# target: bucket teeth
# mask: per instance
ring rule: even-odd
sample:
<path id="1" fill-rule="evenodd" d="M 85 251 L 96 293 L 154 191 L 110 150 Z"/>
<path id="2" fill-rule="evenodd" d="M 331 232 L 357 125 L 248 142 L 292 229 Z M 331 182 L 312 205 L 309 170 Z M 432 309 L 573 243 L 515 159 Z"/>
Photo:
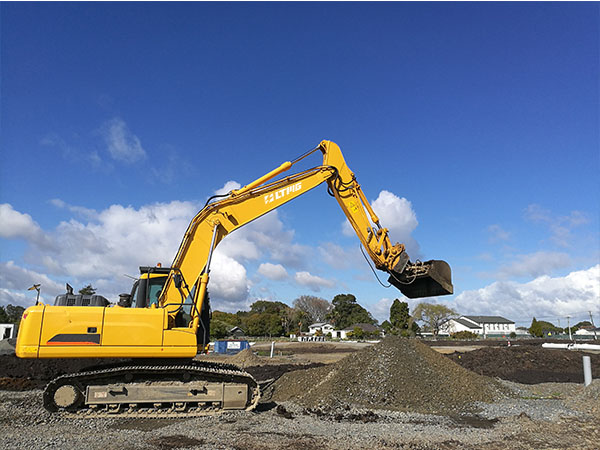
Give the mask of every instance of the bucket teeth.
<path id="1" fill-rule="evenodd" d="M 387 281 L 395 286 L 408 298 L 417 298 L 430 297 L 444 295 L 449 295 L 453 293 L 453 286 L 451 280 L 451 270 L 449 265 L 443 260 L 432 260 L 424 262 L 412 263 L 408 262 L 402 272 L 395 270 L 390 271 L 390 276 Z"/>

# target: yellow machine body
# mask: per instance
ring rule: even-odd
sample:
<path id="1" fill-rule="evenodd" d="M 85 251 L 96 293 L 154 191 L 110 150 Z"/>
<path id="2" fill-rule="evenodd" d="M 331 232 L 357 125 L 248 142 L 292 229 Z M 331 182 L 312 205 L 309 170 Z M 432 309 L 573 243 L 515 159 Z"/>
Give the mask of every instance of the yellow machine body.
<path id="1" fill-rule="evenodd" d="M 16 355 L 21 358 L 177 358 L 191 358 L 197 354 L 196 334 L 188 327 L 168 327 L 168 316 L 164 308 L 146 308 L 98 307 L 56 306 L 40 304 L 27 309 L 22 320 L 16 346 Z"/>

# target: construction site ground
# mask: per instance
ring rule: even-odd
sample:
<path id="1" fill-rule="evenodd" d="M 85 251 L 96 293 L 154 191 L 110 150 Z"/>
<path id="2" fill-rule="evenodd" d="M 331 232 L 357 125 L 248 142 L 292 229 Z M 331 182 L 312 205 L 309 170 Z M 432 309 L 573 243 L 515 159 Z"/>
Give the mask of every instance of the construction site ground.
<path id="1" fill-rule="evenodd" d="M 244 368 L 264 385 L 263 399 L 255 412 L 231 412 L 199 418 L 136 418 L 132 417 L 76 418 L 46 412 L 42 406 L 42 387 L 53 377 L 99 363 L 91 360 L 19 360 L 7 350 L 0 357 L 0 448 L 56 449 L 69 448 L 106 449 L 280 449 L 550 449 L 558 448 L 597 449 L 600 438 L 600 354 L 566 350 L 543 349 L 538 341 L 506 342 L 498 341 L 454 342 L 421 342 L 417 340 L 391 339 L 378 344 L 277 342 L 270 359 L 271 342 L 255 343 L 252 350 L 231 356 L 210 354 L 199 358 L 234 363 Z M 594 379 L 590 386 L 583 388 L 582 358 L 584 354 L 591 356 Z"/>

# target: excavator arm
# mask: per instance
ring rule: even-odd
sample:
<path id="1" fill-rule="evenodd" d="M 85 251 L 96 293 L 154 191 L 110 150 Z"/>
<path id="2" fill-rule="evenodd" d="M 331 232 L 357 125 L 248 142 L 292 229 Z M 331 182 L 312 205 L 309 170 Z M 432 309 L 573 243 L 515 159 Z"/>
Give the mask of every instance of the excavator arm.
<path id="1" fill-rule="evenodd" d="M 190 326 L 196 332 L 199 325 L 201 312 L 206 298 L 212 252 L 219 243 L 227 234 L 326 182 L 330 193 L 335 197 L 359 239 L 377 268 L 389 274 L 389 282 L 397 287 L 407 296 L 412 298 L 451 294 L 450 267 L 443 261 L 411 263 L 403 245 L 398 243 L 392 244 L 388 235 L 388 230 L 380 225 L 379 219 L 368 202 L 354 174 L 347 166 L 340 149 L 334 142 L 324 140 L 314 149 L 291 162 L 287 162 L 251 183 L 239 189 L 231 191 L 225 198 L 208 204 L 195 216 L 188 227 L 173 263 L 171 272 L 166 282 L 160 297 L 161 306 L 170 305 L 189 297 L 193 305 Z M 320 149 L 323 155 L 323 165 L 270 182 L 274 178 L 286 171 L 306 156 Z"/>

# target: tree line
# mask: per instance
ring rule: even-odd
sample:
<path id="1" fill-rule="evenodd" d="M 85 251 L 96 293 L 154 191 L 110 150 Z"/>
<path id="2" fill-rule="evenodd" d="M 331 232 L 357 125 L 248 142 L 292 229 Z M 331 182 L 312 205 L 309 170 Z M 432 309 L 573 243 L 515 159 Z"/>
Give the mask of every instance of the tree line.
<path id="1" fill-rule="evenodd" d="M 528 331 L 532 336 L 537 337 L 543 337 L 554 334 L 565 334 L 569 333 L 569 327 L 563 328 L 556 326 L 549 322 L 541 320 L 539 321 L 534 317 Z M 570 327 L 571 333 L 573 333 L 580 329 L 580 328 L 593 326 L 591 322 L 587 321 L 582 321 L 576 324 L 575 324 Z"/>
<path id="2" fill-rule="evenodd" d="M 311 324 L 325 322 L 332 323 L 337 329 L 343 329 L 357 323 L 364 323 L 377 325 L 377 321 L 367 310 L 357 303 L 355 295 L 350 294 L 337 294 L 331 302 L 319 297 L 304 295 L 299 297 L 293 301 L 293 307 L 282 302 L 261 300 L 252 303 L 249 311 L 239 311 L 235 313 L 230 313 L 219 311 L 213 311 L 210 325 L 212 338 L 219 339 L 227 336 L 232 328 L 239 327 L 249 336 L 262 336 L 275 337 L 306 332 Z"/>
<path id="3" fill-rule="evenodd" d="M 354 294 L 338 294 L 330 302 L 322 298 L 304 295 L 294 300 L 292 307 L 282 302 L 261 300 L 253 303 L 248 311 L 240 311 L 233 313 L 213 311 L 211 322 L 211 337 L 215 339 L 226 337 L 232 328 L 239 327 L 249 336 L 261 336 L 276 337 L 307 332 L 310 324 L 325 322 L 330 323 L 337 329 L 346 329 L 356 324 L 367 324 L 379 326 L 378 321 L 364 308 L 359 304 Z M 418 322 L 422 323 L 423 329 L 437 333 L 444 322 L 458 315 L 453 310 L 442 305 L 423 303 L 417 304 L 411 316 L 408 303 L 395 299 L 390 308 L 389 320 L 385 320 L 380 327 L 385 333 L 409 337 L 419 334 L 422 330 Z M 362 339 L 370 336 L 361 327 L 355 327 L 352 332 L 354 338 Z"/>

